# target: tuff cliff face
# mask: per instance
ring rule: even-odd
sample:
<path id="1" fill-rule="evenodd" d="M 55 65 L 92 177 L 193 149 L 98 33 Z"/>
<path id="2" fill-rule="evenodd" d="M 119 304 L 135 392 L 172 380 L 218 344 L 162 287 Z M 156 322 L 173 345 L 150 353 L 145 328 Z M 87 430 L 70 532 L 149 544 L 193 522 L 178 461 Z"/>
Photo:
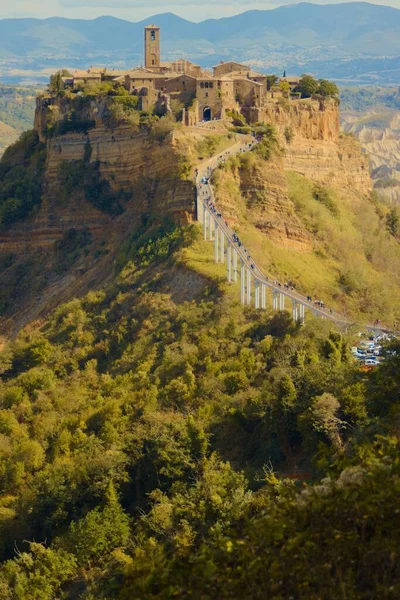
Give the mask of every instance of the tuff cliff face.
<path id="1" fill-rule="evenodd" d="M 38 99 L 34 128 L 47 146 L 42 202 L 25 220 L 19 221 L 0 233 L 0 258 L 7 266 L 0 275 L 0 313 L 7 317 L 12 312 L 19 315 L 17 324 L 4 327 L 14 330 L 72 297 L 80 295 L 105 283 L 111 275 L 118 250 L 145 215 L 152 214 L 160 221 L 165 215 L 184 225 L 195 219 L 194 168 L 202 154 L 198 145 L 209 152 L 213 140 L 224 147 L 237 143 L 224 124 L 212 123 L 208 126 L 168 130 L 155 127 L 150 118 L 148 128 L 132 123 L 117 123 L 109 118 L 109 99 L 87 99 L 77 97 L 72 108 L 67 99 Z M 228 169 L 220 172 L 217 179 L 218 201 L 225 216 L 232 224 L 245 222 L 256 228 L 278 247 L 309 255 L 314 251 L 311 232 L 297 213 L 289 191 L 287 171 L 295 171 L 314 181 L 350 190 L 362 198 L 371 188 L 367 162 L 355 140 L 339 134 L 338 107 L 334 104 L 293 103 L 288 107 L 273 105 L 264 118 L 276 128 L 282 153 L 268 162 L 248 153 Z M 103 202 L 111 203 L 112 211 L 105 212 Z M 3 293 L 6 303 L 1 307 Z"/>
<path id="2" fill-rule="evenodd" d="M 346 189 L 349 196 L 361 198 L 366 197 L 370 194 L 372 187 L 367 156 L 362 153 L 358 141 L 341 133 L 339 129 L 339 110 L 336 102 L 328 100 L 324 102 L 306 101 L 271 104 L 264 108 L 263 119 L 273 125 L 276 130 L 281 152 L 269 161 L 252 160 L 252 157 L 243 157 L 239 165 L 233 165 L 229 172 L 222 172 L 219 176 L 218 191 L 223 211 L 231 220 L 239 222 L 244 218 L 253 224 L 273 241 L 281 246 L 307 252 L 313 251 L 312 236 L 296 213 L 296 209 L 290 198 L 286 172 L 293 171 L 316 183 L 341 192 Z"/>
<path id="3" fill-rule="evenodd" d="M 0 234 L 0 250 L 27 251 L 29 247 L 48 246 L 58 240 L 70 229 L 85 225 L 95 237 L 104 237 L 110 230 L 122 232 L 142 214 L 170 215 L 180 223 L 190 222 L 195 216 L 194 190 L 189 165 L 188 157 L 200 133 L 191 128 L 165 133 L 158 137 L 150 132 L 128 124 L 117 124 L 109 116 L 112 99 L 76 97 L 72 103 L 66 98 L 58 99 L 46 97 L 38 98 L 35 117 L 35 128 L 41 138 L 47 145 L 47 159 L 42 207 L 37 214 L 22 224 L 16 224 L 9 233 Z M 264 165 L 261 169 L 241 170 L 241 189 L 252 207 L 252 217 L 258 222 L 261 229 L 268 229 L 281 243 L 298 244 L 300 248 L 309 246 L 308 236 L 300 231 L 288 199 L 281 170 L 293 170 L 315 181 L 350 188 L 365 195 L 371 188 L 367 158 L 361 154 L 357 142 L 339 133 L 339 113 L 337 103 L 327 100 L 323 102 L 314 101 L 288 102 L 267 105 L 259 117 L 273 124 L 285 153 L 279 165 Z M 104 180 L 116 194 L 123 192 L 131 198 L 122 202 L 124 214 L 120 216 L 110 216 L 87 200 L 80 184 L 64 192 L 68 182 L 62 176 L 63 168 L 69 164 L 72 170 L 96 168 L 98 177 Z M 49 136 L 47 132 L 67 119 L 72 120 L 66 131 Z M 68 128 L 83 129 L 86 123 L 88 127 L 83 131 L 68 131 Z"/>
<path id="4" fill-rule="evenodd" d="M 264 120 L 273 124 L 277 130 L 281 144 L 284 148 L 283 169 L 292 170 L 322 184 L 341 187 L 349 187 L 357 193 L 369 194 L 372 188 L 368 159 L 366 155 L 361 153 L 360 146 L 358 142 L 350 137 L 340 133 L 340 126 L 339 107 L 336 101 L 328 98 L 320 101 L 312 100 L 291 101 L 283 100 L 275 104 L 267 104 L 257 116 L 258 120 Z"/>
<path id="5" fill-rule="evenodd" d="M 275 161 L 267 162 L 253 159 L 253 157 L 245 156 L 240 161 L 238 165 L 233 164 L 233 168 L 223 170 L 217 177 L 218 200 L 223 213 L 233 224 L 248 221 L 254 225 L 273 241 L 282 246 L 295 248 L 302 251 L 310 252 L 312 248 L 312 241 L 310 233 L 306 230 L 295 213 L 294 205 L 289 198 L 287 182 L 282 167 L 281 161 Z"/>
<path id="6" fill-rule="evenodd" d="M 256 117 L 258 121 L 262 120 L 273 123 L 278 130 L 283 133 L 286 128 L 292 130 L 293 134 L 307 140 L 337 141 L 339 136 L 339 112 L 337 102 L 330 99 L 326 99 L 319 101 L 306 99 L 298 101 L 290 101 L 282 98 L 278 103 L 269 103 L 261 109 L 256 111 Z"/>
<path id="7" fill-rule="evenodd" d="M 72 228 L 86 227 L 95 238 L 109 237 L 112 233 L 129 231 L 133 222 L 143 214 L 153 213 L 159 217 L 170 216 L 178 222 L 185 223 L 192 221 L 195 210 L 195 200 L 193 183 L 188 172 L 182 174 L 182 166 L 185 167 L 185 143 L 179 133 L 165 132 L 157 137 L 126 124 L 108 124 L 104 119 L 107 107 L 106 101 L 86 102 L 79 112 L 75 106 L 74 111 L 78 118 L 71 128 L 79 129 L 82 123 L 90 124 L 86 131 L 71 131 L 57 135 L 45 136 L 50 126 L 62 122 L 71 111 L 68 102 L 38 98 L 35 119 L 35 129 L 48 148 L 41 206 L 36 213 L 24 221 L 16 223 L 8 231 L 0 233 L 0 251 L 25 253 L 32 249 L 51 246 Z M 84 192 L 84 174 L 92 170 L 100 183 L 105 181 L 111 194 L 122 195 L 121 210 L 111 215 L 88 200 Z M 94 194 L 98 193 L 94 187 Z"/>
<path id="8" fill-rule="evenodd" d="M 294 171 L 322 184 L 343 188 L 347 187 L 357 193 L 364 195 L 369 194 L 373 188 L 369 169 L 368 157 L 362 153 L 359 143 L 354 139 L 341 133 L 336 141 L 312 140 L 295 135 L 291 143 L 287 145 L 285 149 L 284 164 L 285 168 Z"/>

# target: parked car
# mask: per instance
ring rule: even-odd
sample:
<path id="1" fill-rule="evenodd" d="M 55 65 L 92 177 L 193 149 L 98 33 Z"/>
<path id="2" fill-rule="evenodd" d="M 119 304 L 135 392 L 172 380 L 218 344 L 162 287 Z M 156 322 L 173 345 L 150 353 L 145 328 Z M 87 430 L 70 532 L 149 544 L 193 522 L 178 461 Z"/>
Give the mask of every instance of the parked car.
<path id="1" fill-rule="evenodd" d="M 370 366 L 368 365 L 375 366 L 379 365 L 378 359 L 374 358 L 368 358 L 364 361 L 364 365 Z"/>

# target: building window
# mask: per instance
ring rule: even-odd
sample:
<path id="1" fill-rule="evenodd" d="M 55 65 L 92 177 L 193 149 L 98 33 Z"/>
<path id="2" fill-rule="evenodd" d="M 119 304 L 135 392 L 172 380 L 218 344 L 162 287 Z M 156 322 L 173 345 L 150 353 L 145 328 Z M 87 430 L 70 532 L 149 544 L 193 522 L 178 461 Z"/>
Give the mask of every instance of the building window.
<path id="1" fill-rule="evenodd" d="M 155 41 L 156 38 L 155 31 L 151 31 L 151 41 Z"/>
<path id="2" fill-rule="evenodd" d="M 209 88 L 212 89 L 213 87 L 213 82 L 210 82 L 209 84 Z"/>
<path id="3" fill-rule="evenodd" d="M 204 88 L 205 86 L 204 82 L 201 82 L 200 85 L 201 88 Z"/>
<path id="4" fill-rule="evenodd" d="M 205 97 L 208 97 L 209 95 L 209 94 L 207 91 L 205 94 Z"/>
<path id="5" fill-rule="evenodd" d="M 209 85 L 207 81 L 205 84 L 205 88 L 207 88 L 208 90 Z"/>

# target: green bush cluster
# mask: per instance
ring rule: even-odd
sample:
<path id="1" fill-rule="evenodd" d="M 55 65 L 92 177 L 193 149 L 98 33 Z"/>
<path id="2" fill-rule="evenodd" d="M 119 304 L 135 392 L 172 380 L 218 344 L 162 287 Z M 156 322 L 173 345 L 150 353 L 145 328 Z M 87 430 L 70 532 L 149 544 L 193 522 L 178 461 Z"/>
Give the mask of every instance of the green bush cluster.
<path id="1" fill-rule="evenodd" d="M 330 97 L 337 98 L 339 95 L 339 89 L 335 83 L 324 79 L 317 80 L 310 75 L 304 74 L 301 78 L 297 87 L 293 91 L 301 94 L 301 98 L 308 98 L 314 96 Z"/>
<path id="2" fill-rule="evenodd" d="M 62 119 L 50 123 L 46 131 L 48 136 L 61 136 L 70 133 L 82 133 L 87 134 L 89 130 L 95 128 L 95 121 L 92 119 L 82 119 L 77 110 L 73 109 Z"/>
<path id="3" fill-rule="evenodd" d="M 97 208 L 111 215 L 115 216 L 123 212 L 123 203 L 130 199 L 130 194 L 122 190 L 118 191 L 114 191 L 108 181 L 101 177 L 100 164 L 98 161 L 89 162 L 90 155 L 87 149 L 86 154 L 86 160 L 61 161 L 58 174 L 62 196 L 64 200 L 75 191 L 83 191 L 87 201 Z"/>
<path id="4" fill-rule="evenodd" d="M 13 145 L 8 148 L 0 161 L 0 225 L 5 228 L 17 221 L 23 219 L 29 215 L 35 207 L 41 203 L 42 185 L 46 156 L 45 145 L 40 142 L 36 131 L 30 131 L 21 135 L 20 139 Z"/>
<path id="5" fill-rule="evenodd" d="M 147 221 L 121 252 L 116 281 L 108 287 L 59 307 L 45 323 L 26 329 L 0 352 L 0 554 L 0 592 L 2 597 L 48 600 L 78 596 L 81 600 L 147 598 L 286 598 L 350 597 L 355 598 L 397 597 L 399 591 L 398 530 L 396 523 L 400 478 L 399 447 L 396 430 L 400 407 L 400 344 L 396 341 L 387 351 L 386 362 L 373 373 L 363 373 L 350 357 L 350 341 L 324 321 L 311 321 L 303 327 L 296 326 L 287 312 L 272 314 L 241 308 L 218 290 L 204 300 L 176 303 L 162 289 L 162 279 L 174 288 L 173 274 L 182 260 L 182 247 L 197 237 L 195 228 L 180 229 L 168 223 L 152 231 Z M 86 241 L 85 235 L 71 232 L 61 244 L 69 250 Z"/>

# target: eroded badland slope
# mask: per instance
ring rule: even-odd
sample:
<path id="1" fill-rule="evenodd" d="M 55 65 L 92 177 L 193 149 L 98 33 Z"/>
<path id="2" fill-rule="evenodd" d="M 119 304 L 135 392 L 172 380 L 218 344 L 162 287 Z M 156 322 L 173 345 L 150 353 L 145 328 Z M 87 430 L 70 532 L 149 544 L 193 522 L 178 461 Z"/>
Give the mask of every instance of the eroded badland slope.
<path id="1" fill-rule="evenodd" d="M 111 113 L 108 99 L 78 98 L 38 99 L 35 122 L 36 135 L 30 134 L 7 152 L 2 162 L 2 225 L 0 235 L 1 283 L 1 307 L 4 331 L 15 331 L 73 297 L 80 296 L 113 280 L 120 251 L 140 224 L 161 222 L 166 219 L 184 225 L 195 221 L 195 191 L 193 181 L 195 167 L 212 154 L 236 144 L 236 134 L 221 124 L 205 128 L 177 128 L 169 117 L 159 118 L 134 115 L 134 119 L 116 120 Z M 388 325 L 400 317 L 399 300 L 400 271 L 398 242 L 386 229 L 384 208 L 373 204 L 369 197 L 371 186 L 367 161 L 354 139 L 339 134 L 338 108 L 333 101 L 321 102 L 305 101 L 274 106 L 266 117 L 275 129 L 268 153 L 253 152 L 230 160 L 214 177 L 222 212 L 237 228 L 257 261 L 273 276 L 292 281 L 298 288 L 355 315 L 363 314 L 367 318 L 385 317 Z M 11 202 L 9 195 L 19 197 L 20 189 L 15 182 L 21 176 L 21 167 L 29 174 L 21 204 Z M 183 279 L 206 277 L 202 264 L 195 260 Z M 181 293 L 188 288 L 179 275 Z"/>

